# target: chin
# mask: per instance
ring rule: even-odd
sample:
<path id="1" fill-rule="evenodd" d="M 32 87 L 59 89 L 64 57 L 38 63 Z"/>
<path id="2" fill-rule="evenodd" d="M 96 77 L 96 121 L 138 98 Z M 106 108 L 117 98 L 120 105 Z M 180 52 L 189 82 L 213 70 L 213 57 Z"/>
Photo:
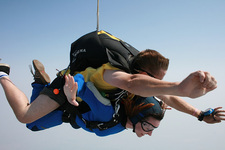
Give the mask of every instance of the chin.
<path id="1" fill-rule="evenodd" d="M 145 135 L 142 134 L 135 134 L 140 138 Z"/>

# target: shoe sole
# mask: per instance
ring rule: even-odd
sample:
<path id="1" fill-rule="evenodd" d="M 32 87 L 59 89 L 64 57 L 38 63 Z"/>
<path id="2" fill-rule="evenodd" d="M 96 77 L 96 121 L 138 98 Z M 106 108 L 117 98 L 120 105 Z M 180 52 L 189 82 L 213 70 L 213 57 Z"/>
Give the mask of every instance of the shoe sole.
<path id="1" fill-rule="evenodd" d="M 8 64 L 0 63 L 0 70 L 1 70 L 9 75 L 10 71 L 10 66 Z"/>
<path id="2" fill-rule="evenodd" d="M 50 81 L 51 81 L 49 76 L 48 75 L 45 71 L 44 65 L 40 62 L 37 60 L 33 60 L 33 64 L 35 71 L 36 71 L 40 74 L 40 78 L 43 83 L 50 83 Z"/>

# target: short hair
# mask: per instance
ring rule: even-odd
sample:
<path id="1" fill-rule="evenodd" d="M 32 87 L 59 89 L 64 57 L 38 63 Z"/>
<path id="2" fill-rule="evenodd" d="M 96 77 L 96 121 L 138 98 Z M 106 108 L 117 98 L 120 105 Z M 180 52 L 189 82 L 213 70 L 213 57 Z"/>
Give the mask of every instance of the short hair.
<path id="1" fill-rule="evenodd" d="M 160 69 L 167 70 L 169 65 L 169 60 L 170 59 L 166 58 L 158 52 L 154 50 L 150 49 L 146 49 L 146 50 L 140 52 L 134 59 L 132 64 L 132 68 L 133 70 L 137 70 L 141 69 L 143 70 L 147 70 L 154 74 L 157 74 Z"/>

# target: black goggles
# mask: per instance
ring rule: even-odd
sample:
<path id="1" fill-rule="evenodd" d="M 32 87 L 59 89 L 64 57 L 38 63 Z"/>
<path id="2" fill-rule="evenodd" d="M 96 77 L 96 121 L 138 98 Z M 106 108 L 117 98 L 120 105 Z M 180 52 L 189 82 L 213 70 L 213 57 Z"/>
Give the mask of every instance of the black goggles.
<path id="1" fill-rule="evenodd" d="M 157 127 L 146 121 L 141 121 L 141 125 L 142 129 L 146 132 L 148 132 L 152 131 L 157 128 Z"/>

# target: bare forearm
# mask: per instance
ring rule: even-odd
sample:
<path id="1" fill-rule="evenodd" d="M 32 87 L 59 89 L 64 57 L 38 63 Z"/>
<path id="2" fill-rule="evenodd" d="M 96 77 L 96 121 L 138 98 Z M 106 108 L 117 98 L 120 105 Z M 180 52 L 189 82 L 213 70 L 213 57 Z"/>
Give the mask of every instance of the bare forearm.
<path id="1" fill-rule="evenodd" d="M 104 79 L 107 83 L 111 85 L 130 92 L 131 93 L 145 97 L 155 96 L 162 95 L 178 95 L 179 93 L 178 88 L 178 84 L 180 83 L 172 82 L 168 82 L 152 78 L 148 76 L 140 74 L 128 74 L 124 72 L 119 71 L 117 72 L 110 70 L 106 70 L 104 74 Z"/>
<path id="2" fill-rule="evenodd" d="M 127 84 L 125 84 L 128 91 L 137 95 L 140 95 L 146 97 L 164 95 L 180 95 L 178 87 L 179 82 L 169 82 L 156 79 L 152 78 L 148 78 L 150 77 L 144 75 L 136 74 L 135 76 L 134 74 L 130 80 L 129 79 Z"/>
<path id="3" fill-rule="evenodd" d="M 165 103 L 171 107 L 172 107 L 177 110 L 188 114 L 193 116 L 197 118 L 200 116 L 201 110 L 198 109 L 188 103 L 179 97 L 173 96 L 161 96 L 157 97 L 159 98 L 165 102 Z M 223 113 L 225 112 L 225 110 L 220 110 L 223 108 L 221 107 L 216 107 L 218 108 L 214 108 L 215 114 L 213 115 L 208 115 L 204 117 L 203 121 L 209 124 L 219 123 L 225 119 L 223 116 L 225 116 Z"/>
<path id="4" fill-rule="evenodd" d="M 188 103 L 179 97 L 175 96 L 159 96 L 159 98 L 163 100 L 166 104 L 175 109 L 182 112 L 189 114 L 190 115 L 194 115 L 192 116 L 198 117 L 201 111 Z"/>

